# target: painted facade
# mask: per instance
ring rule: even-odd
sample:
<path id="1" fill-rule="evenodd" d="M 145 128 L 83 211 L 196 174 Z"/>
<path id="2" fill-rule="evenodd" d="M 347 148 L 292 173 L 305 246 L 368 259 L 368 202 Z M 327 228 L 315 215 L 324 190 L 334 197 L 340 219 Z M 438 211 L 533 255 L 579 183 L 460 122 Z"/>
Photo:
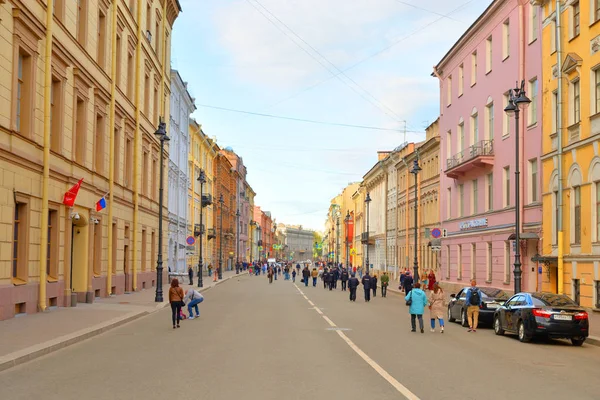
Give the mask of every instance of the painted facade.
<path id="1" fill-rule="evenodd" d="M 172 26 L 180 11 L 177 0 L 129 2 L 131 9 L 123 2 L 91 2 L 82 14 L 75 2 L 55 2 L 54 16 L 48 25 L 45 5 L 40 1 L 0 1 L 3 72 L 0 76 L 3 104 L 0 108 L 0 167 L 3 176 L 0 185 L 1 228 L 0 233 L 0 319 L 10 318 L 17 314 L 29 314 L 56 306 L 70 306 L 72 298 L 82 302 L 93 302 L 94 298 L 152 287 L 156 279 L 155 271 L 158 228 L 158 170 L 159 144 L 154 134 L 160 117 L 169 114 L 169 104 L 162 101 L 170 89 L 170 42 Z M 83 177 L 83 182 L 73 209 L 62 205 L 63 194 Z M 108 192 L 107 207 L 97 213 L 95 203 Z M 141 26 L 149 26 L 153 40 L 148 41 Z M 148 151 L 147 166 L 143 165 L 143 151 Z M 43 56 L 50 45 L 52 57 Z M 153 12 L 144 13 L 147 4 Z"/>
<path id="2" fill-rule="evenodd" d="M 441 264 L 442 270 L 441 279 L 463 286 L 472 278 L 477 278 L 480 285 L 492 286 L 511 291 L 513 287 L 513 246 L 509 238 L 515 231 L 515 177 L 515 121 L 507 117 L 503 110 L 507 103 L 507 92 L 518 81 L 525 80 L 527 93 L 532 102 L 528 110 L 521 113 L 520 139 L 521 201 L 522 231 L 532 238 L 521 242 L 523 270 L 523 290 L 539 290 L 536 264 L 530 260 L 538 251 L 538 238 L 541 234 L 541 195 L 540 191 L 541 119 L 541 12 L 539 7 L 522 0 L 495 0 L 465 33 L 433 70 L 440 83 L 440 112 L 439 129 L 441 138 L 440 159 L 441 163 L 440 192 L 440 206 L 442 226 L 449 234 L 442 241 Z"/>
<path id="3" fill-rule="evenodd" d="M 383 161 L 391 152 L 378 152 L 378 161 L 363 178 L 363 183 L 366 199 L 366 193 L 370 194 L 371 201 L 368 208 L 365 206 L 365 217 L 368 211 L 368 221 L 365 218 L 365 232 L 366 232 L 368 222 L 369 236 L 369 241 L 363 240 L 365 248 L 363 254 L 366 260 L 368 254 L 370 267 L 376 271 L 384 271 L 387 264 L 386 255 L 386 236 L 387 186 L 387 176 Z"/>

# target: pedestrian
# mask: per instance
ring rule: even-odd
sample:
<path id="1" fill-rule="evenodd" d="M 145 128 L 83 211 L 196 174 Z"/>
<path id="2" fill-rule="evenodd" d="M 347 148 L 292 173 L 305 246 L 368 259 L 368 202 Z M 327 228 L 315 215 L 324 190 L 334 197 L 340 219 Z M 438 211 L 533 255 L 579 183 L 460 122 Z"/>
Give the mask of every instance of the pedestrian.
<path id="1" fill-rule="evenodd" d="M 336 266 L 334 269 L 333 274 L 332 285 L 334 289 L 337 289 L 337 281 L 339 280 L 340 272 L 339 267 Z"/>
<path id="2" fill-rule="evenodd" d="M 322 275 L 323 285 L 324 283 L 324 289 L 327 289 L 329 277 L 329 273 L 327 268 L 325 268 Z"/>
<path id="3" fill-rule="evenodd" d="M 311 275 L 312 279 L 313 287 L 316 287 L 318 275 L 318 272 L 316 268 L 313 268 Z"/>
<path id="4" fill-rule="evenodd" d="M 404 278 L 403 283 L 404 292 L 405 292 L 407 296 L 411 290 L 413 286 L 413 279 L 409 271 L 407 271 Z"/>
<path id="5" fill-rule="evenodd" d="M 271 268 L 274 276 L 274 279 L 277 280 L 278 271 L 276 266 L 274 264 Z"/>
<path id="6" fill-rule="evenodd" d="M 169 300 L 172 312 L 172 319 L 173 329 L 180 327 L 180 322 L 181 318 L 180 313 L 181 313 L 181 309 L 184 304 L 183 297 L 184 299 L 184 293 L 181 287 L 179 287 L 179 282 L 177 278 L 174 278 L 171 282 L 171 286 L 169 290 Z"/>
<path id="7" fill-rule="evenodd" d="M 431 332 L 435 332 L 435 319 L 437 318 L 439 322 L 441 333 L 444 333 L 444 315 L 446 311 L 446 300 L 445 295 L 443 291 L 438 282 L 435 282 L 431 292 L 429 296 L 429 306 L 430 314 Z"/>
<path id="8" fill-rule="evenodd" d="M 196 318 L 200 317 L 198 305 L 203 302 L 204 298 L 201 294 L 192 288 L 187 290 L 187 292 L 183 300 L 185 302 L 189 302 L 187 304 L 189 317 L 189 321 L 194 319 L 193 312 L 193 308 L 195 308 L 196 314 Z"/>
<path id="9" fill-rule="evenodd" d="M 409 305 L 409 312 L 411 316 L 411 332 L 416 332 L 416 319 L 420 320 L 419 321 L 420 332 L 424 333 L 423 319 L 424 309 L 428 302 L 427 297 L 423 290 L 420 289 L 420 282 L 415 282 L 414 287 L 405 297 L 406 304 Z"/>
<path id="10" fill-rule="evenodd" d="M 360 283 L 358 279 L 354 273 L 353 273 L 348 282 L 348 286 L 350 293 L 350 301 L 356 301 L 356 295 L 357 289 Z"/>
<path id="11" fill-rule="evenodd" d="M 293 269 L 292 274 L 292 280 L 295 284 L 295 279 L 297 274 L 295 269 L 294 271 Z"/>
<path id="12" fill-rule="evenodd" d="M 193 269 L 190 265 L 188 268 L 189 285 L 193 285 Z"/>
<path id="13" fill-rule="evenodd" d="M 400 275 L 400 284 L 399 289 L 402 291 L 400 292 L 404 292 L 404 281 L 406 277 L 406 271 Z"/>
<path id="14" fill-rule="evenodd" d="M 363 268 L 361 268 L 357 271 L 359 272 L 359 276 L 362 280 L 363 276 Z"/>
<path id="15" fill-rule="evenodd" d="M 433 271 L 431 269 L 428 275 L 428 288 L 429 290 L 433 290 L 436 282 L 436 277 L 434 272 Z"/>
<path id="16" fill-rule="evenodd" d="M 308 286 L 308 280 L 310 273 L 307 266 L 302 270 L 303 278 L 303 279 L 305 286 Z"/>
<path id="17" fill-rule="evenodd" d="M 269 282 L 270 285 L 273 281 L 273 270 L 270 266 L 267 271 L 267 275 Z"/>
<path id="18" fill-rule="evenodd" d="M 467 304 L 467 317 L 469 325 L 469 329 L 468 332 L 476 332 L 478 324 L 479 310 L 480 306 L 483 304 L 482 297 L 480 290 L 476 286 L 476 281 L 472 279 L 471 283 L 471 287 L 467 291 L 466 295 L 465 304 Z"/>
<path id="19" fill-rule="evenodd" d="M 364 292 L 365 302 L 369 302 L 370 300 L 370 295 L 371 291 L 370 287 L 371 283 L 371 278 L 368 271 L 367 271 L 365 275 L 362 277 L 362 281 Z"/>
<path id="20" fill-rule="evenodd" d="M 347 282 L 349 278 L 349 276 L 348 272 L 346 268 L 343 268 L 342 271 L 341 275 L 341 279 L 342 291 L 346 291 L 347 286 Z"/>
<path id="21" fill-rule="evenodd" d="M 212 273 L 212 264 L 209 264 L 207 268 L 208 270 L 208 276 L 210 277 Z"/>
<path id="22" fill-rule="evenodd" d="M 385 298 L 387 294 L 387 289 L 389 282 L 389 275 L 386 273 L 388 272 L 384 272 L 381 277 L 380 279 L 381 285 L 381 293 L 383 298 Z"/>
<path id="23" fill-rule="evenodd" d="M 373 292 L 373 297 L 376 297 L 377 287 L 377 283 L 378 279 L 376 274 L 374 273 L 371 279 L 371 288 Z"/>

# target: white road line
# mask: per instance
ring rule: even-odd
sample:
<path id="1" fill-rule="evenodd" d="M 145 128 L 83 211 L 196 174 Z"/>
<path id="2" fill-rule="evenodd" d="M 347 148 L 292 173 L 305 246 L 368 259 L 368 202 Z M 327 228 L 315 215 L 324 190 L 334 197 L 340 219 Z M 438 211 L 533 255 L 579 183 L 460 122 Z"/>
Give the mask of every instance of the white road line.
<path id="1" fill-rule="evenodd" d="M 315 306 L 315 308 L 314 306 L 315 311 L 321 315 L 323 315 L 323 313 L 320 309 Z"/>
<path id="2" fill-rule="evenodd" d="M 330 320 L 332 319 L 330 319 L 326 316 L 322 314 L 322 317 L 327 321 L 330 326 L 335 327 L 337 326 Z"/>
<path id="3" fill-rule="evenodd" d="M 311 306 L 315 306 L 315 305 L 312 301 L 308 300 L 308 302 Z"/>

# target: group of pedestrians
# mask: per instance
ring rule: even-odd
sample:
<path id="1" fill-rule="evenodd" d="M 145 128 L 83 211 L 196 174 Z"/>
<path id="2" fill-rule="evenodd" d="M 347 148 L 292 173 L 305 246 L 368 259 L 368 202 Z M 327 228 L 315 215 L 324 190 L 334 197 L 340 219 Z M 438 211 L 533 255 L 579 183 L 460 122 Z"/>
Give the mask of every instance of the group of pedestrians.
<path id="1" fill-rule="evenodd" d="M 198 305 L 204 301 L 204 296 L 192 287 L 185 292 L 179 285 L 179 280 L 176 278 L 171 281 L 168 295 L 172 313 L 172 321 L 173 329 L 180 328 L 180 320 L 187 318 L 182 312 L 182 307 L 187 304 L 189 317 L 187 319 L 192 320 L 200 316 Z M 194 317 L 193 311 L 195 311 L 196 316 Z"/>

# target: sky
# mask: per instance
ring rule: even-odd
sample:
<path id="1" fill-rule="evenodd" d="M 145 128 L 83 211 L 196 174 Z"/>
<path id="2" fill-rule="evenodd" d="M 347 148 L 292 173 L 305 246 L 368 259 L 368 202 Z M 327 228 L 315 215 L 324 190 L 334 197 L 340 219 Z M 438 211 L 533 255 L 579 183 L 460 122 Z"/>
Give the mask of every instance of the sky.
<path id="1" fill-rule="evenodd" d="M 257 194 L 255 204 L 272 213 L 277 222 L 302 225 L 306 228 L 323 230 L 330 201 L 350 182 L 360 182 L 363 176 L 377 161 L 377 150 L 391 150 L 403 143 L 423 140 L 425 128 L 439 116 L 439 81 L 431 76 L 432 69 L 492 0 L 179 0 L 183 11 L 175 22 L 172 40 L 172 67 L 179 71 L 196 103 L 197 110 L 192 114 L 209 137 L 214 137 L 222 148 L 230 146 L 243 159 L 248 171 L 247 180 Z M 289 118 L 283 119 L 251 114 L 247 112 Z"/>

